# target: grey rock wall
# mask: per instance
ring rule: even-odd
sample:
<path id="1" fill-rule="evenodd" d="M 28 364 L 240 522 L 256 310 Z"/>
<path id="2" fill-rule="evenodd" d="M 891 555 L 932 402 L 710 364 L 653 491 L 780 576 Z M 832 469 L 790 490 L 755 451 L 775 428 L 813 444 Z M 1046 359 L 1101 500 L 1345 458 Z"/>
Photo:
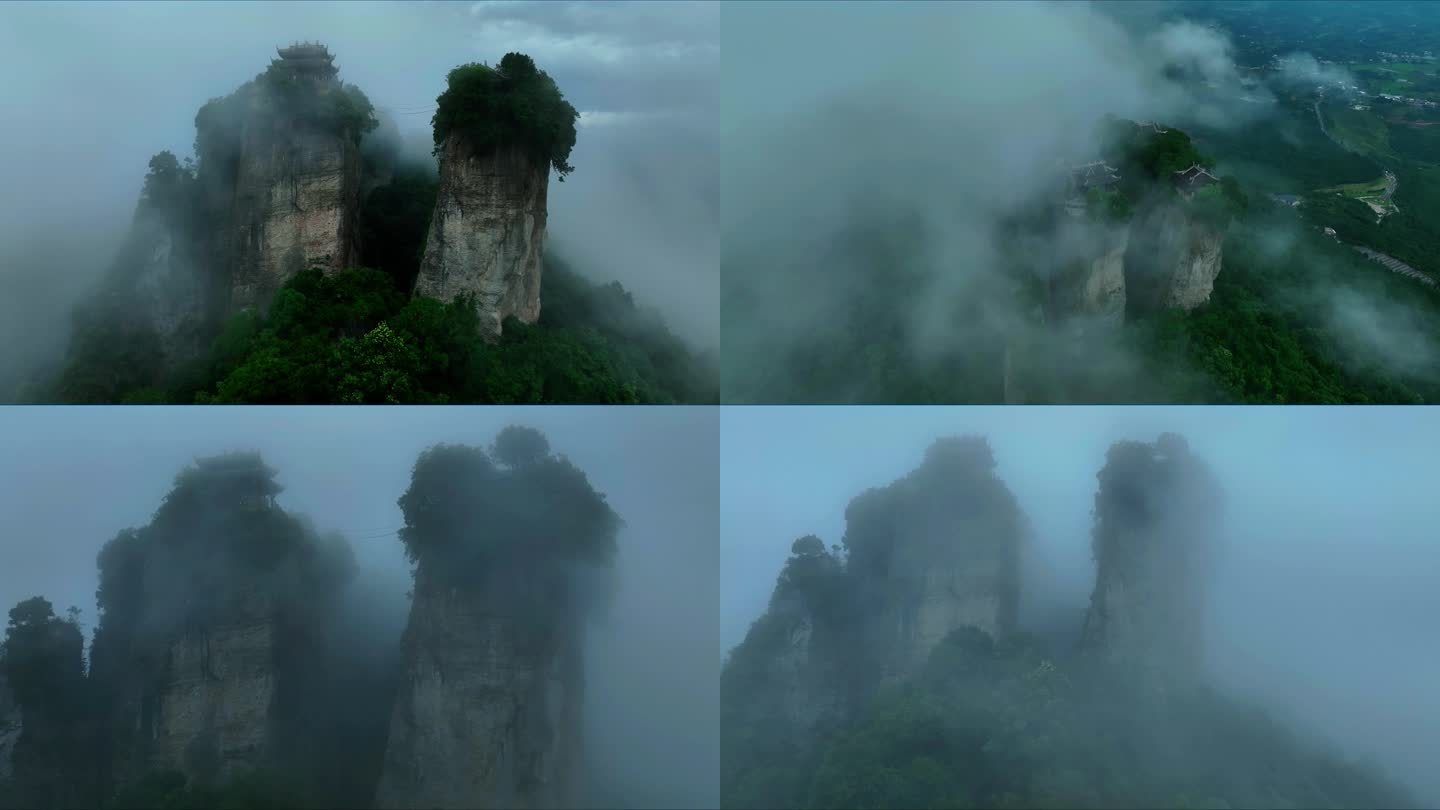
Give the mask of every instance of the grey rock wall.
<path id="1" fill-rule="evenodd" d="M 540 316 L 540 288 L 546 227 L 549 165 L 516 147 L 476 153 L 461 137 L 452 134 L 443 147 L 437 201 L 414 290 L 416 294 L 449 302 L 462 295 L 472 296 L 485 335 L 499 337 L 504 319 L 511 317 L 533 324 Z"/>

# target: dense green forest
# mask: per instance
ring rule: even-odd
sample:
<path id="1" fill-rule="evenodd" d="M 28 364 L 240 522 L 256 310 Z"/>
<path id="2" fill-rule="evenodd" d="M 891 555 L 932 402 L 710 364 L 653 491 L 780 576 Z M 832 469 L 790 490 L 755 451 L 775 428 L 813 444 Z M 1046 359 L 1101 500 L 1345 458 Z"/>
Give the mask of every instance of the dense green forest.
<path id="1" fill-rule="evenodd" d="M 984 439 L 971 437 L 937 440 L 917 469 L 888 486 L 866 490 L 846 506 L 843 543 L 828 550 L 817 536 L 799 538 L 777 579 L 769 606 L 725 660 L 721 681 L 721 796 L 728 808 L 1094 808 L 1393 808 L 1418 806 L 1414 797 L 1379 773 L 1290 730 L 1263 707 L 1238 700 L 1207 683 L 1202 646 L 1209 560 L 1224 504 L 1222 484 L 1179 436 L 1164 434 L 1154 442 L 1121 441 L 1112 446 L 1097 477 L 1092 536 L 1097 572 L 1088 613 L 1059 632 L 1025 626 L 1014 613 L 1023 574 L 1016 560 L 1029 528 Z M 950 632 L 932 643 L 917 627 L 943 618 Z"/>
<path id="2" fill-rule="evenodd" d="M 60 383 L 61 401 L 76 403 L 160 403 L 535 404 L 561 402 L 607 404 L 708 402 L 718 398 L 701 359 L 654 314 L 639 308 L 620 284 L 593 285 L 552 257 L 541 286 L 546 307 L 538 324 L 508 323 L 502 340 L 492 345 L 481 339 L 473 309 L 464 300 L 448 303 L 405 295 L 386 272 L 363 268 L 328 277 L 309 270 L 288 281 L 265 316 L 245 311 L 227 322 L 204 358 L 172 381 L 163 374 L 161 351 L 155 335 L 106 325 L 78 336 L 91 349 L 72 359 Z"/>
<path id="3" fill-rule="evenodd" d="M 525 54 L 507 53 L 496 67 L 474 63 L 455 68 L 447 78 L 447 89 L 438 99 L 433 121 L 434 142 L 437 154 L 452 131 L 462 134 L 473 149 L 482 150 L 519 145 L 549 162 L 561 181 L 575 168 L 567 162 L 576 140 L 575 124 L 579 113 L 564 98 L 553 80 Z"/>
<path id="4" fill-rule="evenodd" d="M 1246 808 L 1397 808 L 1418 806 L 1415 800 L 1374 772 L 1306 744 L 1258 707 L 1241 703 L 1198 684 L 1161 685 L 1099 661 L 1061 655 L 1035 639 L 1021 635 L 996 641 L 980 631 L 961 629 L 944 640 L 915 679 L 880 696 L 859 723 L 836 736 L 810 781 L 806 807 L 864 808 L 1091 808 L 1095 807 Z M 763 801 L 729 806 L 773 807 Z"/>
<path id="5" fill-rule="evenodd" d="M 150 161 L 134 226 L 97 293 L 76 309 L 68 358 L 54 381 L 19 393 L 22 401 L 88 404 L 329 403 L 364 404 L 516 403 L 659 404 L 717 402 L 716 362 L 672 333 L 658 313 L 637 305 L 619 283 L 592 284 L 563 256 L 547 255 L 541 282 L 541 316 L 537 324 L 508 323 L 499 342 L 487 342 L 467 301 L 444 303 L 411 295 L 440 185 L 434 164 L 399 157 L 398 131 L 362 141 L 378 124 L 363 93 L 348 84 L 316 96 L 309 84 L 295 82 L 280 61 L 229 96 L 213 99 L 196 114 L 195 163 L 162 151 Z M 230 183 L 241 155 L 240 133 L 254 115 L 297 117 L 340 132 L 360 146 L 365 177 L 378 179 L 360 201 L 358 266 L 331 276 L 312 269 L 290 278 L 263 314 L 250 310 L 227 316 L 223 242 Z M 432 124 L 437 145 L 454 129 L 486 147 L 517 144 L 543 155 L 564 176 L 575 140 L 575 111 L 530 57 L 511 53 L 495 68 L 471 64 L 453 70 Z M 141 278 L 159 243 L 199 270 L 195 288 L 175 293 L 198 313 L 163 338 L 135 312 L 151 306 L 155 281 Z"/>
<path id="6" fill-rule="evenodd" d="M 1402 179 L 1394 197 L 1401 210 L 1378 224 L 1365 204 L 1318 188 L 1375 180 L 1383 166 L 1336 145 L 1322 133 L 1308 104 L 1282 100 L 1281 114 L 1235 130 L 1198 130 L 1194 140 L 1177 128 L 1158 134 L 1112 118 L 1103 123 L 1121 179 L 1115 191 L 1090 194 L 1091 219 L 1111 224 L 1129 221 L 1133 230 L 1149 226 L 1131 207 L 1152 197 L 1170 173 L 1197 163 L 1220 172 L 1221 183 L 1198 193 L 1186 206 L 1190 219 L 1224 228 L 1223 260 L 1209 300 L 1192 311 L 1143 307 L 1142 255 L 1126 255 L 1130 305 L 1120 328 L 1076 334 L 1048 322 L 1031 266 L 1003 259 L 998 278 L 978 277 L 960 288 L 914 247 L 941 239 L 933 227 L 898 212 L 877 215 L 786 272 L 833 296 L 832 316 L 808 332 L 780 340 L 766 355 L 726 349 L 724 398 L 735 402 L 996 403 L 1011 398 L 1030 403 L 1089 403 L 1402 404 L 1440 401 L 1440 290 L 1398 275 L 1351 249 L 1360 244 L 1393 256 L 1440 279 L 1440 263 L 1430 245 L 1440 244 L 1440 170 L 1417 164 L 1395 164 Z M 729 313 L 762 307 L 764 282 L 726 256 L 722 304 Z M 911 313 L 938 307 L 926 289 L 939 285 L 947 289 L 946 319 L 952 334 L 942 341 L 917 337 Z M 1002 254 L 1019 254 L 1037 230 L 1003 226 L 998 237 Z M 745 319 L 726 317 L 727 346 L 746 346 Z M 1272 193 L 1302 197 L 1299 209 L 1273 202 Z"/>

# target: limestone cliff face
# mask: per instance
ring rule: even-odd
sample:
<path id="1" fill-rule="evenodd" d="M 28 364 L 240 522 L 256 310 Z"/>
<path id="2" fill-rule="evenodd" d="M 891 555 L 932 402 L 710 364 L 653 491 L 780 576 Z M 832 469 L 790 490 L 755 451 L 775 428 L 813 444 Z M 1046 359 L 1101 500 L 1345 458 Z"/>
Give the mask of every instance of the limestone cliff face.
<path id="1" fill-rule="evenodd" d="M 1127 298 L 1125 259 L 1130 240 L 1130 230 L 1127 226 L 1109 229 L 1087 252 L 1084 258 L 1070 262 L 1068 268 L 1061 273 L 1052 286 L 1051 313 L 1048 319 L 1057 322 L 1079 322 L 1089 325 L 1118 326 L 1123 323 Z"/>
<path id="2" fill-rule="evenodd" d="M 578 769 L 583 682 L 582 647 L 577 628 L 560 626 L 539 627 L 503 603 L 488 603 L 484 588 L 455 588 L 432 579 L 423 562 L 417 575 L 413 604 L 403 642 L 403 671 L 375 804 L 383 808 L 547 808 L 569 806 L 575 801 L 573 778 Z"/>
<path id="3" fill-rule="evenodd" d="M 1225 228 L 1195 219 L 1178 203 L 1168 203 L 1155 208 L 1144 219 L 1132 244 L 1127 272 L 1130 295 L 1138 306 L 1149 311 L 1170 308 L 1191 310 L 1207 302 L 1222 265 Z"/>
<path id="4" fill-rule="evenodd" d="M 987 549 L 986 535 L 1000 530 L 987 519 L 959 519 L 944 525 L 930 525 L 899 537 L 889 577 L 893 595 L 879 624 L 871 632 L 879 636 L 884 650 L 884 677 L 889 679 L 905 677 L 921 668 L 935 647 L 953 631 L 968 626 L 997 638 L 1013 630 L 1016 606 L 1016 558 L 1002 546 Z"/>
<path id="5" fill-rule="evenodd" d="M 776 713 L 792 736 L 792 744 L 805 747 L 824 737 L 827 732 L 842 725 L 854 708 L 853 684 L 844 673 L 855 668 L 845 659 L 855 651 L 845 640 L 851 636 L 834 615 L 823 615 L 825 599 L 814 589 L 802 588 L 788 592 L 778 589 L 759 635 L 771 641 L 769 650 L 760 660 L 760 680 L 766 684 L 766 702 L 755 707 L 764 713 Z M 827 578 L 840 574 L 838 564 L 822 550 L 817 556 L 794 557 L 791 564 L 820 563 L 809 567 L 824 571 Z"/>
<path id="6" fill-rule="evenodd" d="M 1083 633 L 1084 642 L 1092 650 L 1146 669 L 1193 674 L 1202 660 L 1203 640 L 1199 619 L 1203 605 L 1196 578 L 1182 552 L 1155 544 L 1149 547 L 1143 559 L 1132 561 L 1109 560 L 1100 562 Z"/>
<path id="7" fill-rule="evenodd" d="M 185 633 L 169 643 L 155 689 L 143 701 L 141 733 L 148 741 L 148 764 L 151 770 L 176 770 L 203 781 L 222 781 L 266 764 L 270 752 L 272 707 L 276 696 L 276 627 L 270 600 L 258 592 L 247 595 L 224 620 L 204 629 Z"/>
<path id="8" fill-rule="evenodd" d="M 122 327 L 125 332 L 153 335 L 157 342 L 163 368 L 171 371 L 200 355 L 207 318 L 210 282 L 206 277 L 210 266 L 202 259 L 203 249 L 185 228 L 182 211 L 141 198 L 129 230 L 97 292 L 81 306 Z"/>
<path id="9" fill-rule="evenodd" d="M 1203 648 L 1204 582 L 1208 575 L 1208 563 L 1220 504 L 1217 485 L 1178 437 L 1164 436 L 1154 444 L 1123 442 L 1112 448 L 1100 476 L 1101 486 L 1096 498 L 1095 555 L 1098 570 L 1083 633 L 1086 646 L 1110 656 L 1135 662 L 1146 668 L 1192 673 L 1199 669 Z"/>
<path id="10" fill-rule="evenodd" d="M 198 356 L 202 350 L 200 337 L 209 314 L 207 307 L 209 289 L 199 248 L 171 216 L 142 203 L 132 226 L 127 249 L 133 274 L 131 314 L 158 336 L 167 367 L 173 369 Z"/>
<path id="11" fill-rule="evenodd" d="M 816 729 L 832 725 L 846 713 L 846 701 L 841 686 L 828 676 L 831 669 L 816 641 L 814 618 L 806 613 L 786 617 L 785 643 L 771 663 L 773 678 L 783 699 L 781 704 L 787 727 L 805 731 L 804 737 L 811 740 Z"/>
<path id="12" fill-rule="evenodd" d="M 415 294 L 450 301 L 461 295 L 472 295 L 484 333 L 492 337 L 500 335 L 504 319 L 513 316 L 526 323 L 537 321 L 540 313 L 540 286 L 546 224 L 549 164 L 516 147 L 476 152 L 460 136 L 452 135 L 446 140 L 441 159 L 438 197 L 416 283 Z"/>
<path id="13" fill-rule="evenodd" d="M 923 665 L 934 648 L 951 632 L 967 626 L 997 637 L 1013 630 L 1018 606 L 1019 556 L 1024 520 L 1010 491 L 994 474 L 994 460 L 987 442 L 975 437 L 951 437 L 933 443 L 919 468 L 885 488 L 871 490 L 854 499 L 847 509 L 846 545 L 850 550 L 848 567 L 858 580 L 864 607 L 866 651 L 880 662 L 882 681 L 907 677 Z"/>
<path id="14" fill-rule="evenodd" d="M 231 312 L 248 307 L 266 308 L 281 284 L 303 270 L 318 267 L 330 274 L 348 268 L 358 260 L 359 208 L 362 182 L 359 149 L 348 135 L 290 119 L 254 115 L 245 127 L 228 232 L 231 273 Z M 258 94 L 251 104 L 265 104 L 264 96 Z M 337 85 L 325 92 L 340 92 Z"/>
<path id="15" fill-rule="evenodd" d="M 134 285 L 141 313 L 167 344 L 173 343 L 174 339 L 188 327 L 193 327 L 203 316 L 201 289 L 202 284 L 183 234 L 178 234 L 154 212 L 144 211 L 137 218 L 131 233 L 143 255 Z"/>

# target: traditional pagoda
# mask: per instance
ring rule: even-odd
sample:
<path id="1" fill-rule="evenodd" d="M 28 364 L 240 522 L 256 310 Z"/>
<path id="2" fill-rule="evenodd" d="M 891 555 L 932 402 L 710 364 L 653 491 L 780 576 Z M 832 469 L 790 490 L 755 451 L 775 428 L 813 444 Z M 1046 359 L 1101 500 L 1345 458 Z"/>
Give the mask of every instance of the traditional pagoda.
<path id="1" fill-rule="evenodd" d="M 296 75 L 322 80 L 333 80 L 339 71 L 333 66 L 334 57 L 323 44 L 306 42 L 283 48 L 277 47 L 277 51 L 285 66 L 294 71 Z"/>
<path id="2" fill-rule="evenodd" d="M 1219 179 L 1197 164 L 1187 169 L 1175 172 L 1172 177 L 1176 190 L 1183 196 L 1188 199 L 1192 198 L 1196 192 L 1204 188 L 1218 183 Z"/>
<path id="3" fill-rule="evenodd" d="M 1102 160 L 1070 167 L 1070 185 L 1072 193 L 1083 193 L 1093 188 L 1107 188 L 1119 182 L 1120 178 L 1116 170 Z"/>
<path id="4" fill-rule="evenodd" d="M 1065 203 L 1065 208 L 1068 213 L 1079 216 L 1084 214 L 1087 206 L 1087 194 L 1092 189 L 1109 189 L 1119 182 L 1120 177 L 1115 169 L 1102 160 L 1065 167 L 1067 174 L 1067 185 Z"/>

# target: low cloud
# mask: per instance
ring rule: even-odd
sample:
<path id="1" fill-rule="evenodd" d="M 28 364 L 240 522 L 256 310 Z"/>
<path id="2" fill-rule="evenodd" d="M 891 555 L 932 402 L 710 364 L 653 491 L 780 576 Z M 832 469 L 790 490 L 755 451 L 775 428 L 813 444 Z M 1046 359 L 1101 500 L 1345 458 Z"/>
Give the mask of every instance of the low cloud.
<path id="1" fill-rule="evenodd" d="M 1103 151 L 1097 126 L 1105 114 L 1182 126 L 1193 123 L 1236 125 L 1270 110 L 1268 92 L 1241 77 L 1224 34 L 1191 23 L 1173 23 L 1151 32 L 1132 32 L 1087 3 L 1014 3 L 912 4 L 849 3 L 820 12 L 812 5 L 736 5 L 723 19 L 725 46 L 746 58 L 726 61 L 722 91 L 726 354 L 727 377 L 788 373 L 785 369 L 761 369 L 795 345 L 845 323 L 855 299 L 855 276 L 910 303 L 897 319 L 910 353 L 919 360 L 973 340 L 977 321 L 950 306 L 976 290 L 990 289 L 998 296 L 983 306 L 984 318 L 1017 325 L 1032 321 L 1003 295 L 1003 279 L 1014 276 L 1000 265 L 1015 245 L 996 231 L 1001 221 L 1063 189 L 1062 165 L 1096 159 Z M 895 232 L 887 223 L 904 220 L 911 230 L 885 261 L 836 248 L 849 234 Z"/>

